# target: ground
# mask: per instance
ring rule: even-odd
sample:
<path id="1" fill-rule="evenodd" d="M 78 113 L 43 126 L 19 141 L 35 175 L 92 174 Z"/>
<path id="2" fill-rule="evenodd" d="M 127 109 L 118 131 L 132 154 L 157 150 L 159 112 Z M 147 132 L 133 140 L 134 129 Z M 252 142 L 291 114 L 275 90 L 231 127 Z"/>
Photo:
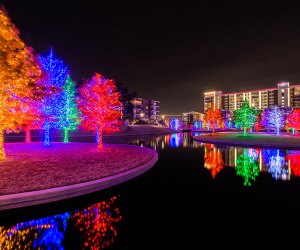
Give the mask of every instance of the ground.
<path id="1" fill-rule="evenodd" d="M 198 136 L 194 136 L 194 139 L 201 142 L 209 142 L 217 144 L 221 144 L 241 146 L 253 146 L 271 148 L 299 149 L 300 149 L 300 136 L 293 135 L 285 133 L 278 136 L 274 134 L 269 134 L 255 133 L 247 134 L 249 135 L 244 137 L 242 133 L 224 133 L 220 132 L 213 135 L 211 134 L 200 135 Z"/>
<path id="2" fill-rule="evenodd" d="M 148 162 L 153 156 L 153 151 L 149 149 L 145 148 L 127 145 L 123 145 L 105 144 L 102 152 L 98 150 L 95 143 L 53 143 L 48 147 L 44 146 L 41 142 L 27 144 L 25 143 L 5 143 L 5 149 L 7 156 L 6 160 L 0 161 L 0 195 L 17 193 L 57 187 L 95 180 L 129 170 Z"/>

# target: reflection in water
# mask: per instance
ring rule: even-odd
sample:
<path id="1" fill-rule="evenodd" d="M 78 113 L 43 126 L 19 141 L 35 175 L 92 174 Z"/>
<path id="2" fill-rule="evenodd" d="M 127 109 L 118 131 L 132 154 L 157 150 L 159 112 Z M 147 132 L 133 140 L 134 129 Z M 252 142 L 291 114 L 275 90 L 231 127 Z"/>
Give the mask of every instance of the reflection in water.
<path id="1" fill-rule="evenodd" d="M 182 134 L 180 133 L 181 134 L 177 133 L 173 133 L 170 138 L 169 141 L 169 143 L 170 147 L 174 148 L 175 147 L 179 147 L 182 143 Z"/>
<path id="2" fill-rule="evenodd" d="M 1 249 L 30 249 L 34 248 L 47 249 L 64 249 L 62 243 L 67 225 L 67 221 L 70 217 L 70 213 L 66 213 L 53 216 L 35 220 L 19 223 L 11 227 L 0 227 L 0 241 Z"/>
<path id="3" fill-rule="evenodd" d="M 292 174 L 296 176 L 300 176 L 300 156 L 299 151 L 293 150 L 291 150 L 286 157 L 287 161 L 288 161 L 288 165 L 291 170 Z"/>
<path id="4" fill-rule="evenodd" d="M 0 243 L 1 249 L 11 250 L 16 249 L 64 249 L 63 243 L 65 234 L 67 228 L 72 226 L 82 234 L 82 239 L 83 243 L 81 249 L 102 249 L 110 245 L 114 240 L 117 234 L 116 229 L 116 225 L 122 218 L 117 207 L 115 206 L 116 196 L 115 196 L 106 201 L 103 201 L 79 211 L 65 213 L 26 222 L 22 222 L 11 226 L 0 226 Z"/>
<path id="5" fill-rule="evenodd" d="M 280 150 L 268 149 L 263 149 L 262 152 L 263 158 L 266 166 L 268 166 L 268 172 L 272 174 L 272 176 L 276 179 L 280 179 L 285 180 L 290 179 L 288 166 L 284 155 L 285 155 L 284 151 Z"/>
<path id="6" fill-rule="evenodd" d="M 245 148 L 228 146 L 224 146 L 202 143 L 193 140 L 191 136 L 196 136 L 200 134 L 197 132 L 195 133 L 175 133 L 154 138 L 148 138 L 145 140 L 137 139 L 139 140 L 131 140 L 129 143 L 137 145 L 141 145 L 155 149 L 158 152 L 167 148 L 181 148 L 179 147 L 185 148 L 189 147 L 196 148 L 204 148 L 204 167 L 211 171 L 212 176 L 214 177 L 224 168 L 222 166 L 237 167 L 238 171 L 238 175 L 244 176 L 244 178 L 248 178 L 247 185 L 255 180 L 257 169 L 255 166 L 258 166 L 259 171 L 262 172 L 270 173 L 275 180 L 289 180 L 291 177 L 291 173 L 294 176 L 300 176 L 300 153 L 296 150 L 281 150 L 271 149 L 249 148 Z M 246 172 L 251 170 L 240 166 L 247 165 L 248 159 L 246 157 L 250 157 L 249 163 L 253 168 L 254 173 Z M 240 156 L 239 162 L 237 161 Z"/>
<path id="7" fill-rule="evenodd" d="M 259 175 L 259 167 L 257 163 L 253 158 L 248 156 L 247 153 L 247 149 L 244 149 L 242 154 L 239 155 L 236 161 L 236 165 L 235 170 L 236 168 L 236 174 L 243 177 L 245 186 L 251 186 L 251 181 L 255 181 L 257 176 Z"/>
<path id="8" fill-rule="evenodd" d="M 222 152 L 221 154 L 220 149 L 217 148 L 212 144 L 206 144 L 204 148 L 204 167 L 208 169 L 210 171 L 213 178 L 215 177 L 217 173 L 219 173 L 224 166 L 224 163 L 222 157 Z"/>
<path id="9" fill-rule="evenodd" d="M 113 242 L 117 234 L 116 228 L 116 224 L 120 221 L 122 217 L 119 212 L 119 210 L 114 204 L 116 197 L 112 197 L 109 201 L 103 201 L 89 207 L 83 210 L 77 212 L 71 216 L 72 220 L 75 220 L 75 226 L 79 231 L 84 242 L 82 249 L 102 249 L 110 246 Z"/>

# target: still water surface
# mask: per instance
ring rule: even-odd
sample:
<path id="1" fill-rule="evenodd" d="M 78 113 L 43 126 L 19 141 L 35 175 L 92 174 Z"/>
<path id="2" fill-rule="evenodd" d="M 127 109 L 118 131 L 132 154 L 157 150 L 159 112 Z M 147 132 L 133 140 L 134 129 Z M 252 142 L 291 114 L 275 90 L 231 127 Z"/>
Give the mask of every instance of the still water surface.
<path id="1" fill-rule="evenodd" d="M 299 249 L 300 205 L 300 151 L 221 146 L 193 141 L 192 134 L 185 133 L 141 138 L 107 138 L 106 142 L 134 144 L 155 149 L 159 154 L 159 159 L 154 168 L 141 177 L 113 188 L 85 196 L 64 201 L 28 208 L 18 209 L 0 214 L 0 249 L 167 249 L 241 249 L 250 247 L 254 249 Z"/>

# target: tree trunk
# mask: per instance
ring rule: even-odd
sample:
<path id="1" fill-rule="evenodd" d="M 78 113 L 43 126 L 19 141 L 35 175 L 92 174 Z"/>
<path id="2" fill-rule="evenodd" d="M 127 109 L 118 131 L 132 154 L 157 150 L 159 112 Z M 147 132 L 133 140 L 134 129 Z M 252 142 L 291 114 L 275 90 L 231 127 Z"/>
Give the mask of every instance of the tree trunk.
<path id="1" fill-rule="evenodd" d="M 244 127 L 243 135 L 246 136 L 247 134 L 247 129 L 248 128 Z"/>
<path id="2" fill-rule="evenodd" d="M 64 143 L 68 143 L 69 141 L 69 131 L 66 127 L 64 130 Z"/>
<path id="3" fill-rule="evenodd" d="M 298 135 L 298 129 L 295 129 L 295 134 Z"/>
<path id="4" fill-rule="evenodd" d="M 5 158 L 6 154 L 5 156 L 4 145 L 4 132 L 2 128 L 0 130 L 0 160 L 6 159 Z"/>
<path id="5" fill-rule="evenodd" d="M 50 144 L 50 127 L 46 125 L 45 129 L 44 140 L 44 145 L 49 146 Z"/>
<path id="6" fill-rule="evenodd" d="M 30 129 L 26 129 L 26 133 L 25 142 L 27 143 L 31 143 L 31 134 Z"/>
<path id="7" fill-rule="evenodd" d="M 275 128 L 277 129 L 277 135 L 279 135 L 280 129 L 279 127 Z"/>
<path id="8" fill-rule="evenodd" d="M 98 133 L 97 132 L 97 137 L 98 149 L 101 150 L 102 150 L 103 146 L 102 139 L 102 129 L 100 126 L 97 131 Z"/>
<path id="9" fill-rule="evenodd" d="M 215 129 L 216 128 L 212 127 L 212 135 L 214 135 Z"/>

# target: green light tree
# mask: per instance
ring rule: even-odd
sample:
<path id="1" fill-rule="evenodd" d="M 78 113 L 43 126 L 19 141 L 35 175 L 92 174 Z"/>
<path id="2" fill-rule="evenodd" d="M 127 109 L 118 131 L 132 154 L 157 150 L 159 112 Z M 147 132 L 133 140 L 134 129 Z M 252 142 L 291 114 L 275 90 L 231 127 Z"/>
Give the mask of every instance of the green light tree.
<path id="1" fill-rule="evenodd" d="M 256 115 L 257 113 L 254 109 L 250 107 L 248 100 L 244 100 L 244 102 L 241 107 L 241 108 L 234 111 L 234 120 L 235 122 L 238 126 L 243 128 L 244 132 L 244 136 L 248 135 L 247 134 L 247 128 L 252 128 L 255 123 L 257 119 Z"/>
<path id="2" fill-rule="evenodd" d="M 236 173 L 238 176 L 242 176 L 244 180 L 244 186 L 251 186 L 251 180 L 255 182 L 256 178 L 259 174 L 259 167 L 257 163 L 251 158 L 247 155 L 247 152 L 245 147 L 244 150 L 243 154 L 239 155 L 236 162 L 236 165 L 235 170 L 236 168 Z"/>
<path id="3" fill-rule="evenodd" d="M 69 142 L 69 131 L 74 130 L 75 130 L 77 126 L 79 123 L 78 115 L 78 111 L 76 99 L 76 93 L 75 84 L 72 80 L 69 74 L 66 79 L 66 81 L 63 87 L 64 103 L 65 107 L 64 108 L 64 113 L 60 118 L 60 123 L 62 124 L 62 128 L 64 131 L 64 141 L 65 143 Z"/>

